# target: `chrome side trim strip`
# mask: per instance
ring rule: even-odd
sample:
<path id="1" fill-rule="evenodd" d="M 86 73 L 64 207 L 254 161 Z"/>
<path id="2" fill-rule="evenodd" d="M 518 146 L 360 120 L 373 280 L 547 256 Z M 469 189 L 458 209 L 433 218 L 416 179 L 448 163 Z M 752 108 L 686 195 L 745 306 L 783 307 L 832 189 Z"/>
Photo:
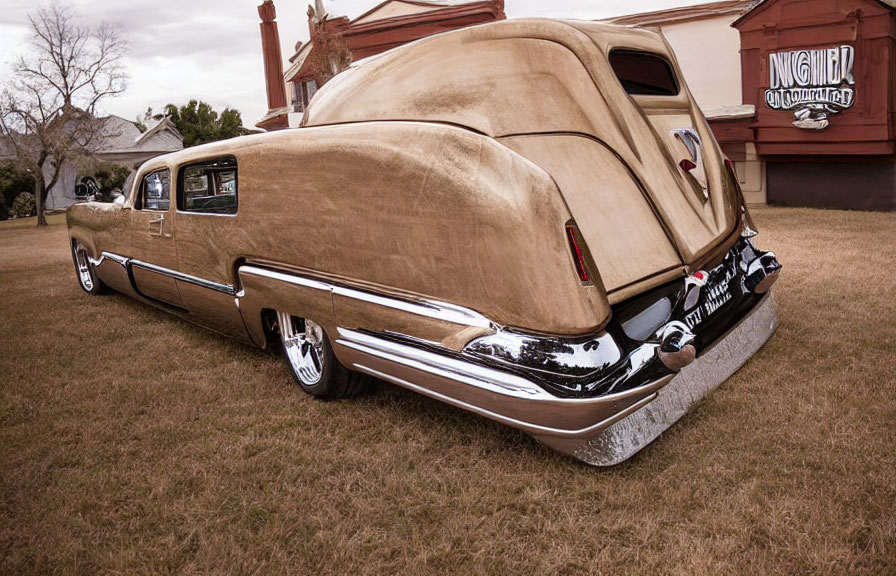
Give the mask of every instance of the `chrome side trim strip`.
<path id="1" fill-rule="evenodd" d="M 326 283 L 305 277 L 283 273 L 263 268 L 252 266 L 241 266 L 238 271 L 239 274 L 248 274 L 273 279 L 295 285 L 325 291 L 332 291 L 332 286 Z"/>
<path id="2" fill-rule="evenodd" d="M 99 260 L 90 259 L 92 263 L 96 266 L 100 265 L 104 261 L 102 260 L 108 259 L 126 268 L 128 262 L 128 258 L 114 253 L 103 251 L 100 256 Z"/>
<path id="3" fill-rule="evenodd" d="M 333 294 L 438 320 L 460 325 L 487 328 L 493 327 L 493 323 L 486 317 L 472 310 L 444 302 L 422 299 L 402 299 L 385 296 L 362 290 L 299 275 L 289 274 L 255 266 L 247 265 L 239 268 L 239 272 L 277 280 L 300 286 L 321 290 L 329 291 Z"/>
<path id="4" fill-rule="evenodd" d="M 337 327 L 338 336 L 337 343 L 369 355 L 489 391 L 507 396 L 532 400 L 557 400 L 557 398 L 525 378 L 412 347 L 344 328 Z"/>
<path id="5" fill-rule="evenodd" d="M 340 286 L 334 286 L 333 293 L 339 295 L 411 313 L 417 315 L 445 321 L 456 324 L 484 328 L 492 328 L 492 323 L 489 319 L 474 311 L 447 303 L 424 300 L 414 301 L 402 300 L 381 296 L 368 292 Z"/>
<path id="6" fill-rule="evenodd" d="M 576 438 L 587 437 L 596 433 L 631 414 L 653 401 L 658 395 L 657 391 L 621 411 L 599 422 L 585 428 L 572 430 L 543 426 L 508 417 L 417 385 L 402 379 L 376 370 L 360 364 L 354 363 L 353 368 L 359 371 L 398 385 L 419 393 L 522 430 L 528 433 L 565 438 Z"/>
<path id="7" fill-rule="evenodd" d="M 174 279 L 217 291 L 233 296 L 237 293 L 236 292 L 233 285 L 228 285 L 222 284 L 194 276 L 169 269 L 135 259 L 129 259 L 130 265 L 142 268 L 157 273 L 171 277 Z"/>

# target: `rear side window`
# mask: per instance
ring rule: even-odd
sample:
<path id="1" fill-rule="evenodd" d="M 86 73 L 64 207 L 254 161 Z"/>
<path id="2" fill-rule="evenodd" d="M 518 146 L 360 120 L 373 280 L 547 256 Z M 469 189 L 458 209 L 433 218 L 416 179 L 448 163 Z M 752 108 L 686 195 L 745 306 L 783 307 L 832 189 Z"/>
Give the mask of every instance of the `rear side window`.
<path id="1" fill-rule="evenodd" d="M 185 165 L 180 168 L 178 174 L 178 183 L 177 206 L 179 211 L 190 212 L 228 214 L 236 214 L 238 205 L 237 174 L 237 161 L 232 155 L 211 160 Z"/>
<path id="2" fill-rule="evenodd" d="M 610 64 L 626 92 L 633 95 L 648 95 L 673 96 L 679 94 L 679 87 L 672 68 L 668 61 L 659 55 L 649 53 L 627 50 L 611 50 L 609 57 Z"/>

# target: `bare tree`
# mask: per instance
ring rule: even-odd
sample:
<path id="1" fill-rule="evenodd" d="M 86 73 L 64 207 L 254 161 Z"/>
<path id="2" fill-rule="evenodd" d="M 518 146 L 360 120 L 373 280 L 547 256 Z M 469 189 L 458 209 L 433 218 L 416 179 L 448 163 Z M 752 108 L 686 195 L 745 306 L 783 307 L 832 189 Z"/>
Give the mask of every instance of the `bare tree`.
<path id="1" fill-rule="evenodd" d="M 308 5 L 307 12 L 312 27 L 311 34 L 313 45 L 311 56 L 315 79 L 318 86 L 322 86 L 336 75 L 348 68 L 352 61 L 353 56 L 349 45 L 344 36 L 344 27 L 336 21 L 330 20 L 322 0 L 315 0 L 314 5 Z"/>
<path id="2" fill-rule="evenodd" d="M 104 22 L 95 28 L 81 26 L 76 15 L 67 7 L 54 4 L 29 15 L 31 34 L 28 50 L 15 61 L 0 98 L 0 136 L 20 166 L 33 174 L 39 226 L 47 225 L 44 210 L 48 191 L 57 183 L 63 163 L 92 153 L 103 137 L 103 122 L 95 118 L 96 107 L 105 98 L 119 94 L 125 89 L 126 76 L 121 60 L 126 49 L 117 27 Z"/>

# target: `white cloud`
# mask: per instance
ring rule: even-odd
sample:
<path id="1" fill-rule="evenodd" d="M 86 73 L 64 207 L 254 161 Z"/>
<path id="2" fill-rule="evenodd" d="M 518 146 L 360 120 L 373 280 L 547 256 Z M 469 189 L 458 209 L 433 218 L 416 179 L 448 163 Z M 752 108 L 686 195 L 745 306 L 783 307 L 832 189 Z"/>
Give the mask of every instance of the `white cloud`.
<path id="1" fill-rule="evenodd" d="M 257 6 L 262 0 L 192 0 L 188 2 L 172 2 L 168 0 L 70 0 L 67 4 L 83 17 L 83 23 L 120 22 L 130 47 L 126 62 L 131 79 L 128 90 L 120 97 L 106 102 L 105 111 L 130 119 L 142 114 L 148 105 L 157 110 L 167 103 L 183 104 L 192 98 L 206 101 L 220 111 L 227 105 L 240 111 L 245 125 L 251 126 L 267 111 Z M 628 0 L 624 2 L 608 0 L 505 0 L 505 10 L 509 18 L 534 17 L 554 17 L 593 19 L 699 3 L 685 0 Z M 0 7 L 0 58 L 7 63 L 21 50 L 27 37 L 27 14 L 38 6 L 28 0 L 4 0 Z M 296 41 L 308 39 L 306 8 L 310 0 L 275 0 L 284 61 L 292 54 Z M 325 7 L 332 14 L 356 17 L 378 4 L 377 0 L 325 0 Z"/>

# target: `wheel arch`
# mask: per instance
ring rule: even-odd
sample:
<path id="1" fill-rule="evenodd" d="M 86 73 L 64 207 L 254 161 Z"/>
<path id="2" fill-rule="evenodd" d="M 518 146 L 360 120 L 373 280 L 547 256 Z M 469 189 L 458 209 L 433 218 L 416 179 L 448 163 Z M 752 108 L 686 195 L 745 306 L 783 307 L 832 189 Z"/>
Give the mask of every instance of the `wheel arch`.
<path id="1" fill-rule="evenodd" d="M 288 269 L 270 265 L 260 266 L 244 262 L 237 270 L 239 290 L 238 295 L 240 311 L 247 331 L 253 343 L 259 347 L 266 348 L 272 344 L 270 317 L 274 311 L 286 312 L 297 317 L 311 319 L 322 327 L 329 336 L 336 335 L 336 320 L 333 305 L 332 294 L 330 290 L 311 282 L 301 282 L 296 274 Z"/>

